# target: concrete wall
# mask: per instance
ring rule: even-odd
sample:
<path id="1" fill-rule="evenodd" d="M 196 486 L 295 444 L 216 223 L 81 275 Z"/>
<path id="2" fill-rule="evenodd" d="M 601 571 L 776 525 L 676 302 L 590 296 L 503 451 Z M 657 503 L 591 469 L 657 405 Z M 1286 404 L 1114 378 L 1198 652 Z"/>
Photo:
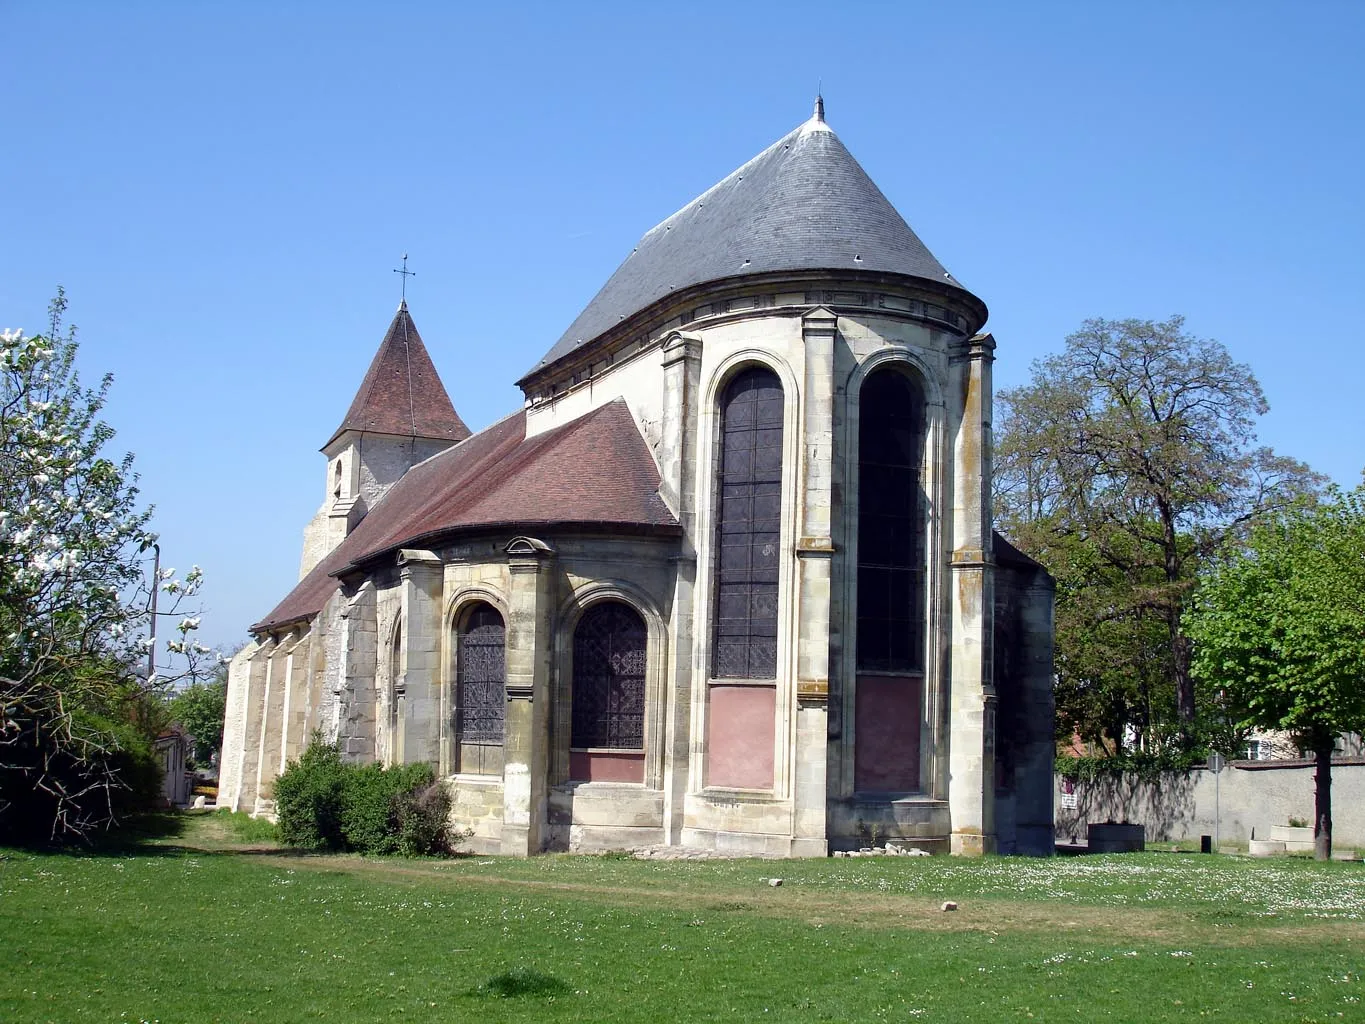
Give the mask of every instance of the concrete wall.
<path id="1" fill-rule="evenodd" d="M 1217 827 L 1221 840 L 1244 842 L 1251 838 L 1268 839 L 1271 825 L 1286 825 L 1290 816 L 1312 822 L 1314 811 L 1314 766 L 1304 762 L 1233 762 L 1215 779 L 1215 773 L 1201 768 L 1187 774 L 1166 773 L 1154 784 L 1131 777 L 1074 783 L 1074 794 L 1066 794 L 1063 779 L 1056 779 L 1055 814 L 1057 840 L 1066 842 L 1074 835 L 1083 842 L 1088 821 L 1137 821 L 1145 825 L 1147 841 L 1177 840 L 1215 834 L 1215 795 L 1219 811 Z M 1335 765 L 1332 770 L 1333 839 L 1338 846 L 1365 846 L 1365 762 Z"/>

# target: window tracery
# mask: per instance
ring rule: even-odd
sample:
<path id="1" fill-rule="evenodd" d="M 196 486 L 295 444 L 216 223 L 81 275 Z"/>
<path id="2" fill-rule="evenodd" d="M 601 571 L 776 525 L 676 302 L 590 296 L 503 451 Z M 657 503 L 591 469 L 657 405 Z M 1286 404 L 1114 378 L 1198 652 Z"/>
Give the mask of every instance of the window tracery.
<path id="1" fill-rule="evenodd" d="M 580 749 L 603 748 L 626 750 L 643 749 L 647 647 L 647 630 L 644 620 L 637 611 L 620 601 L 603 601 L 592 606 L 583 613 L 574 632 L 571 747 Z"/>
<path id="2" fill-rule="evenodd" d="M 784 395 L 778 375 L 766 367 L 754 367 L 739 372 L 722 394 L 717 508 L 714 615 L 712 624 L 713 676 L 717 678 L 770 679 L 776 676 Z"/>

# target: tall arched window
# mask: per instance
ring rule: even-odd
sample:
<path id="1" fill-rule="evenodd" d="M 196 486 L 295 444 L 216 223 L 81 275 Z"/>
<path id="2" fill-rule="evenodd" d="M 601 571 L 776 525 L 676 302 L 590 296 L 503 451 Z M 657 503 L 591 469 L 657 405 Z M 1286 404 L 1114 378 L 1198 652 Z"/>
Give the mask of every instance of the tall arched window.
<path id="1" fill-rule="evenodd" d="M 920 478 L 924 433 L 924 404 L 917 388 L 905 375 L 891 368 L 872 373 L 861 388 L 859 432 L 857 662 L 861 672 L 910 672 L 923 670 L 922 534 L 920 500 Z"/>
<path id="2" fill-rule="evenodd" d="M 919 789 L 920 739 L 923 697 L 925 613 L 924 518 L 920 478 L 925 438 L 925 404 L 919 387 L 900 370 L 887 367 L 868 375 L 859 394 L 859 413 L 855 753 L 855 788 L 867 792 L 901 792 Z"/>
<path id="3" fill-rule="evenodd" d="M 717 545 L 712 675 L 717 678 L 744 679 L 773 679 L 776 674 L 784 395 L 780 381 L 772 370 L 756 366 L 738 373 L 721 395 L 721 420 L 716 539 Z"/>
<path id="4" fill-rule="evenodd" d="M 647 653 L 647 628 L 639 612 L 619 601 L 602 601 L 585 610 L 575 630 L 573 646 L 571 746 L 571 776 L 578 780 L 602 778 L 614 781 L 643 781 L 644 718 Z"/>
<path id="5" fill-rule="evenodd" d="M 487 603 L 479 602 L 466 611 L 456 637 L 456 667 L 455 722 L 459 752 L 458 770 L 466 773 L 495 774 L 501 771 L 506 691 L 505 627 L 501 614 Z"/>

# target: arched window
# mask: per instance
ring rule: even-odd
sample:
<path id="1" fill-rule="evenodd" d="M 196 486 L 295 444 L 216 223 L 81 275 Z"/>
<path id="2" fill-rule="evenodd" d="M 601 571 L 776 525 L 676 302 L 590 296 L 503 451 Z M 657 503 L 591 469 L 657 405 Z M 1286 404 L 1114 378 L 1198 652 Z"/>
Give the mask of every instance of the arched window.
<path id="1" fill-rule="evenodd" d="M 647 631 L 643 618 L 633 608 L 619 601 L 605 601 L 594 605 L 582 614 L 574 634 L 573 659 L 571 748 L 643 751 Z"/>
<path id="2" fill-rule="evenodd" d="M 486 774 L 501 772 L 506 688 L 505 626 L 501 614 L 487 603 L 479 602 L 467 611 L 457 632 L 456 665 L 455 725 L 459 747 L 459 771 Z"/>
<path id="3" fill-rule="evenodd" d="M 860 672 L 912 672 L 923 670 L 923 564 L 920 481 L 924 436 L 924 402 L 917 388 L 902 372 L 884 368 L 870 375 L 861 388 L 859 435 L 857 661 Z"/>
<path id="4" fill-rule="evenodd" d="M 771 369 L 756 367 L 739 372 L 726 388 L 721 398 L 720 465 L 718 485 L 712 675 L 716 678 L 769 679 L 776 677 L 777 627 L 784 396 L 780 380 Z"/>
<path id="5" fill-rule="evenodd" d="M 859 394 L 859 417 L 855 749 L 855 789 L 864 792 L 909 792 L 919 790 L 925 635 L 924 516 L 920 479 L 925 439 L 925 404 L 919 387 L 900 370 L 887 367 L 868 375 Z"/>
<path id="6" fill-rule="evenodd" d="M 335 499 L 340 499 L 342 495 L 342 465 L 339 457 L 335 464 L 334 483 L 333 495 Z"/>

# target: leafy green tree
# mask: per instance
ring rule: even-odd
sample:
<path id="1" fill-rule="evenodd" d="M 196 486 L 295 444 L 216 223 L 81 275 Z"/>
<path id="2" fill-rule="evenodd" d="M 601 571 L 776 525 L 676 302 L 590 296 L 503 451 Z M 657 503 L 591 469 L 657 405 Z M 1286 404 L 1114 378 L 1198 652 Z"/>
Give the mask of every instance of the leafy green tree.
<path id="1" fill-rule="evenodd" d="M 227 663 L 222 661 L 215 669 L 211 679 L 205 682 L 195 682 L 176 693 L 170 702 L 169 715 L 194 738 L 193 758 L 198 766 L 208 765 L 221 749 L 227 690 Z"/>
<path id="2" fill-rule="evenodd" d="M 1228 534 L 1242 530 L 1254 517 L 1320 487 L 1320 479 L 1301 464 L 1256 445 L 1255 421 L 1269 407 L 1250 368 L 1233 360 L 1221 343 L 1185 334 L 1182 317 L 1164 321 L 1091 319 L 1067 339 L 1064 351 L 1033 363 L 1030 383 L 1001 392 L 996 455 L 996 516 L 1001 529 L 1057 577 L 1057 658 L 1059 727 L 1121 752 L 1125 732 L 1136 732 L 1138 745 L 1150 750 L 1174 743 L 1187 748 L 1194 740 L 1197 703 L 1180 616 L 1200 565 Z"/>
<path id="3" fill-rule="evenodd" d="M 172 569 L 149 581 L 142 559 L 156 537 L 148 532 L 150 511 L 139 506 L 131 455 L 114 462 L 104 454 L 114 432 L 100 417 L 111 380 L 107 375 L 95 389 L 83 387 L 76 369 L 75 330 L 62 327 L 66 301 L 61 291 L 51 305 L 49 333 L 27 338 L 20 330 L 0 330 L 0 836 L 15 840 L 76 838 L 109 825 L 145 794 L 146 765 L 164 707 L 157 694 L 163 679 L 137 677 L 150 643 L 150 594 L 153 587 L 172 595 L 171 607 L 197 591 L 201 578 L 196 568 L 180 582 Z M 177 627 L 176 658 L 190 673 L 208 650 L 191 639 L 198 620 L 186 616 Z"/>
<path id="4" fill-rule="evenodd" d="M 1295 509 L 1255 526 L 1247 540 L 1206 570 L 1183 624 L 1194 645 L 1193 670 L 1198 678 L 1222 689 L 1229 712 L 1242 726 L 1287 731 L 1315 754 L 1315 847 L 1318 860 L 1331 858 L 1331 756 L 1337 739 L 1344 734 L 1365 731 L 1365 487 L 1339 493 L 1315 507 Z"/>

